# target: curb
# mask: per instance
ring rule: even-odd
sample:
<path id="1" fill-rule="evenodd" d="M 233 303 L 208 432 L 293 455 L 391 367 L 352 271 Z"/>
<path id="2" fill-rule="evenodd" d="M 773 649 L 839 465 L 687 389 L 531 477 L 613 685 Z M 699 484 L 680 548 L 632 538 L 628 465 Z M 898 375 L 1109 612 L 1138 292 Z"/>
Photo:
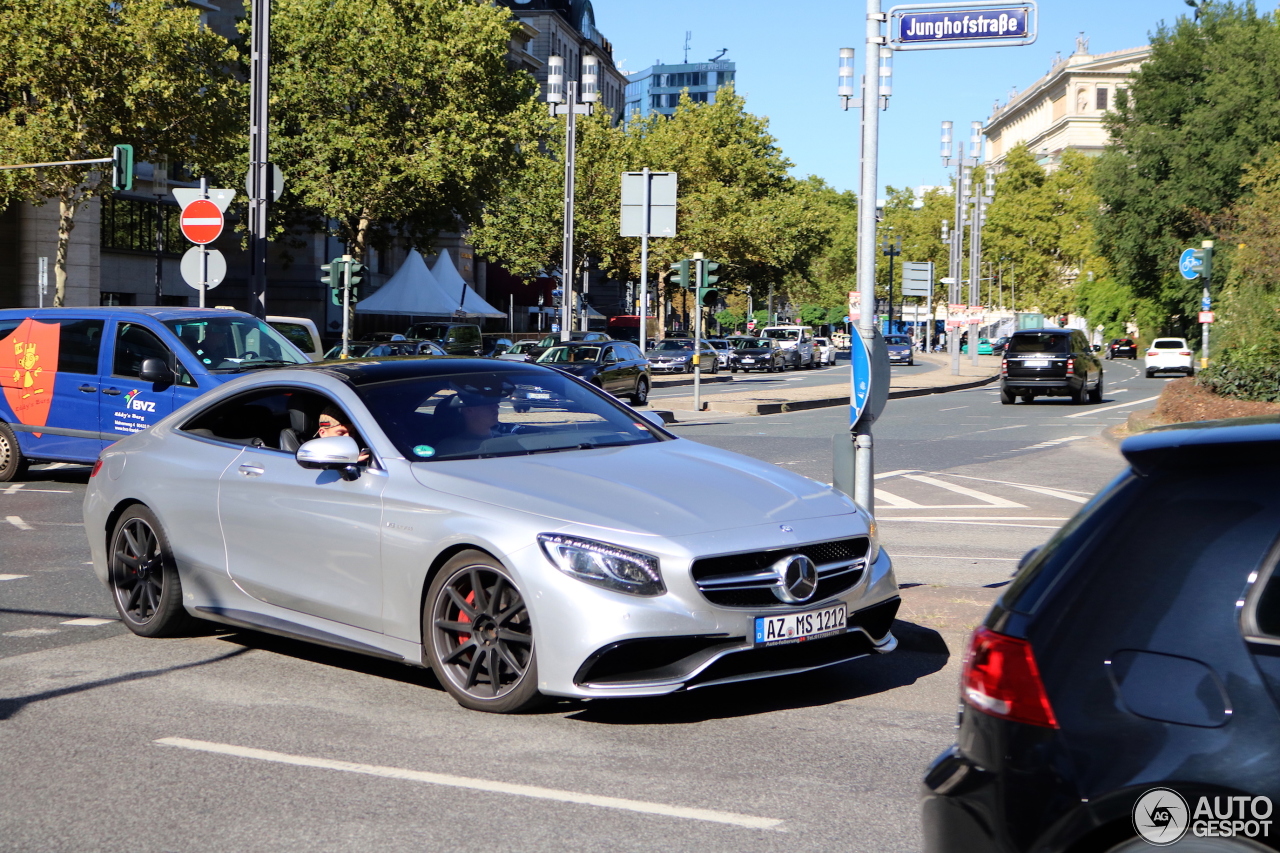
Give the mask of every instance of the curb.
<path id="1" fill-rule="evenodd" d="M 849 395 L 839 396 L 841 397 L 759 403 L 739 401 L 729 401 L 719 402 L 712 400 L 705 400 L 706 411 L 760 416 L 822 408 L 849 405 Z M 901 399 L 968 389 L 984 386 L 999 379 L 999 374 L 974 381 L 930 388 L 909 389 L 888 393 L 888 399 Z M 678 423 L 671 411 L 658 411 L 667 423 Z"/>

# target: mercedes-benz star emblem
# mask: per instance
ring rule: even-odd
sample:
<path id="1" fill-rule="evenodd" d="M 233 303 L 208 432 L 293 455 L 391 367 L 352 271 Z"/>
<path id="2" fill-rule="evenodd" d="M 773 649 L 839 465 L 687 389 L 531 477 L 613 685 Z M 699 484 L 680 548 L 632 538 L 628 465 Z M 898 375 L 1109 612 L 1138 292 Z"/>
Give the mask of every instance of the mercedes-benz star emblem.
<path id="1" fill-rule="evenodd" d="M 781 601 L 792 604 L 807 602 L 816 592 L 818 581 L 817 567 L 809 557 L 802 554 L 793 554 L 777 561 L 772 568 L 779 578 L 773 589 L 775 596 Z"/>

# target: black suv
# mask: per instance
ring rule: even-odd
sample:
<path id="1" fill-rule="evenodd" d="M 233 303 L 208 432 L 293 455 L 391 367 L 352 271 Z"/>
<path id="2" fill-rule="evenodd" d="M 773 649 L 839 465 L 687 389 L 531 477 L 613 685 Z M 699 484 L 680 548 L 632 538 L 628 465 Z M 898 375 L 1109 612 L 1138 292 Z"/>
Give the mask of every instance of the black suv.
<path id="1" fill-rule="evenodd" d="M 1013 404 L 1018 396 L 1028 404 L 1037 396 L 1067 396 L 1077 403 L 1103 401 L 1103 374 L 1102 363 L 1082 332 L 1073 329 L 1043 328 L 1016 331 L 1010 338 L 1004 351 L 1001 369 L 1000 399 L 1003 404 Z"/>
<path id="2" fill-rule="evenodd" d="M 1079 511 L 1044 547 L 1032 552 L 972 638 L 963 665 L 958 742 L 935 760 L 924 779 L 922 814 L 926 853 L 1133 852 L 1179 843 L 1191 850 L 1242 853 L 1280 848 L 1280 738 L 1280 495 L 1280 418 L 1209 422 L 1147 432 L 1129 439 L 1120 448 L 1130 467 Z"/>
<path id="3" fill-rule="evenodd" d="M 1120 358 L 1125 357 L 1136 361 L 1137 353 L 1137 348 L 1135 342 L 1129 338 L 1118 338 L 1112 340 L 1108 345 L 1106 355 L 1108 359 Z"/>
<path id="4" fill-rule="evenodd" d="M 484 343 L 480 327 L 474 324 L 442 322 L 423 322 L 414 324 L 405 332 L 405 337 L 414 340 L 428 340 L 439 344 L 449 355 L 481 355 L 484 351 Z"/>

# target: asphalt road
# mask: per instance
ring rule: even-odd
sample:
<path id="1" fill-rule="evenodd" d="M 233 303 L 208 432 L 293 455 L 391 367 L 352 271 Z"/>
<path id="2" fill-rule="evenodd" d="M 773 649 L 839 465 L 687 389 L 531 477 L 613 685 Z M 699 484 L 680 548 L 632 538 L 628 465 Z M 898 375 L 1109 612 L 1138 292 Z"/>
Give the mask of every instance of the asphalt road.
<path id="1" fill-rule="evenodd" d="M 174 640 L 136 639 L 115 621 L 108 595 L 91 575 L 78 512 L 88 469 L 60 466 L 19 487 L 0 487 L 0 840 L 0 851 L 128 850 L 771 851 L 907 851 L 920 849 L 916 788 L 923 768 L 952 738 L 960 638 L 903 620 L 895 628 L 905 640 L 900 651 L 805 676 L 712 689 L 656 700 L 556 703 L 535 714 L 503 718 L 461 710 L 426 672 L 249 632 L 212 629 L 204 635 Z M 1001 407 L 992 388 L 892 401 L 876 429 L 878 511 L 883 537 L 904 585 L 925 584 L 982 602 L 999 593 L 1020 553 L 1038 543 L 1123 466 L 1119 456 L 1097 433 L 1158 392 L 1162 380 L 1145 380 L 1130 362 L 1107 362 L 1107 402 L 1085 407 L 1056 401 Z M 673 427 L 681 436 L 737 450 L 829 482 L 831 436 L 847 426 L 843 408 L 761 417 L 721 417 Z"/>

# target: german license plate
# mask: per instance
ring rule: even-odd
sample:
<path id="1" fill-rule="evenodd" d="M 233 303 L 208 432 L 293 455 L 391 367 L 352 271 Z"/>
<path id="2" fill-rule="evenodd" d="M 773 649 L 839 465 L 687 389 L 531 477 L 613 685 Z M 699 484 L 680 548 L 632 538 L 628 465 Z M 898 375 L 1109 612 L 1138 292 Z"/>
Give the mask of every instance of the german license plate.
<path id="1" fill-rule="evenodd" d="M 766 646 L 794 643 L 845 633 L 847 629 L 847 604 L 841 603 L 818 610 L 755 618 L 755 645 Z"/>
<path id="2" fill-rule="evenodd" d="M 1023 365 L 1027 367 L 1045 367 L 1049 366 L 1049 360 L 1045 359 L 1023 359 Z"/>
<path id="3" fill-rule="evenodd" d="M 529 399 L 534 399 L 545 400 L 550 399 L 551 396 L 550 393 L 540 393 L 536 392 L 534 393 L 530 393 L 527 395 Z"/>
<path id="4" fill-rule="evenodd" d="M 754 363 L 754 358 L 749 357 L 745 357 L 740 360 L 744 363 Z"/>

